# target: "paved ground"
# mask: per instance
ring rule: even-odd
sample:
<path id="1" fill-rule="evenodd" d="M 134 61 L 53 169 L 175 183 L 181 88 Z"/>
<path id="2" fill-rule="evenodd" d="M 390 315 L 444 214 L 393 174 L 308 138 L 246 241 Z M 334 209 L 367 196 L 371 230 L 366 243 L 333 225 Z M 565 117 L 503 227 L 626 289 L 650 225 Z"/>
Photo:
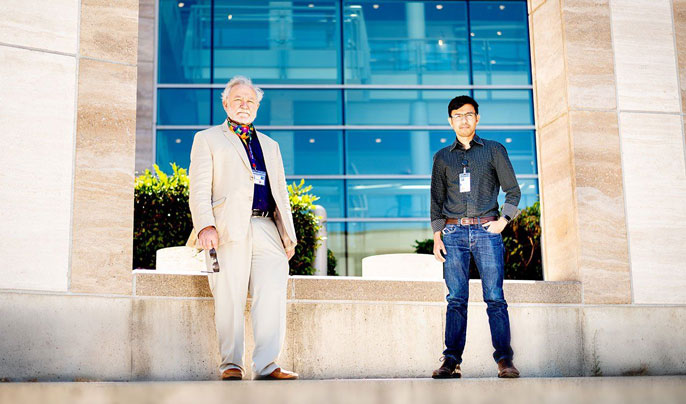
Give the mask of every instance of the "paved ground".
<path id="1" fill-rule="evenodd" d="M 382 403 L 413 404 L 436 403 L 502 403 L 507 404 L 530 403 L 573 403 L 636 404 L 686 403 L 686 376 L 666 376 L 662 377 L 548 378 L 524 378 L 515 380 L 477 379 L 436 380 L 428 379 L 305 380 L 276 382 L 272 381 L 206 382 L 155 382 L 105 383 L 101 382 L 63 383 L 0 383 L 0 404 L 29 403 L 111 404 L 118 403 L 195 403 L 204 404 L 227 403 L 296 403 L 300 404 L 317 403 L 350 403 L 361 404 Z"/>

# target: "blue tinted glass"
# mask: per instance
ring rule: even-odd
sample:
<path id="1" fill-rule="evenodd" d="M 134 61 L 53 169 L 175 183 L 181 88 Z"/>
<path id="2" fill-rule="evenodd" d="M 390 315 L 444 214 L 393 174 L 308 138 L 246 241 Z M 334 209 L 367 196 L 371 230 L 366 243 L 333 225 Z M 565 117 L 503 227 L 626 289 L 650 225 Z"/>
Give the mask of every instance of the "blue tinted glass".
<path id="1" fill-rule="evenodd" d="M 498 1 L 474 1 L 469 4 L 471 29 L 472 63 L 474 84 L 483 85 L 504 85 L 531 84 L 530 67 L 530 56 L 528 30 L 527 5 L 525 1 L 510 2 Z"/>
<path id="2" fill-rule="evenodd" d="M 346 147 L 347 174 L 358 174 L 431 175 L 432 155 L 440 148 L 450 144 L 454 138 L 454 133 L 446 131 L 408 131 L 404 130 L 390 131 L 362 131 L 352 130 L 345 133 Z"/>
<path id="3" fill-rule="evenodd" d="M 210 96 L 212 92 L 208 89 L 173 89 L 164 88 L 158 89 L 157 98 L 157 125 L 209 125 L 210 121 L 211 103 Z"/>
<path id="4" fill-rule="evenodd" d="M 474 99 L 479 103 L 480 125 L 533 125 L 533 109 L 532 94 L 531 90 L 474 90 Z"/>
<path id="5" fill-rule="evenodd" d="M 537 174 L 537 168 L 535 138 L 534 131 L 480 131 L 478 135 L 484 138 L 497 141 L 506 147 L 509 158 L 517 175 L 528 174 Z"/>
<path id="6" fill-rule="evenodd" d="M 413 253 L 415 240 L 422 240 L 432 237 L 429 219 L 424 222 L 388 222 L 384 223 L 356 222 L 347 223 L 348 234 L 347 239 L 349 267 L 348 275 L 362 276 L 362 258 L 374 255 L 402 253 Z"/>
<path id="7" fill-rule="evenodd" d="M 158 130 L 156 140 L 156 163 L 163 172 L 172 173 L 171 163 L 175 163 L 182 168 L 188 169 L 190 162 L 190 151 L 192 146 L 193 138 L 196 132 L 191 130 Z"/>
<path id="8" fill-rule="evenodd" d="M 158 83 L 208 83 L 210 79 L 211 20 L 210 0 L 185 0 L 181 2 L 177 0 L 159 0 L 158 73 Z"/>
<path id="9" fill-rule="evenodd" d="M 394 179 L 390 180 L 347 180 L 348 204 L 347 209 L 349 217 L 429 217 L 430 205 L 430 180 L 401 180 Z"/>
<path id="10" fill-rule="evenodd" d="M 287 1 L 223 0 L 214 0 L 214 82 L 224 82 L 238 74 L 249 76 L 258 83 L 340 83 L 340 31 L 338 13 L 339 2 L 330 0 Z"/>
<path id="11" fill-rule="evenodd" d="M 254 123 L 259 129 L 259 125 L 277 125 L 281 126 L 302 125 L 338 125 L 342 123 L 341 90 L 295 90 L 265 89 L 264 94 Z M 221 90 L 214 90 L 213 101 L 213 123 L 218 124 L 227 118 L 221 102 Z"/>
<path id="12" fill-rule="evenodd" d="M 432 1 L 401 1 L 355 0 L 344 2 L 343 16 L 344 26 L 345 61 L 345 82 L 367 84 L 469 84 L 469 57 L 466 14 L 466 3 L 462 1 L 452 1 L 439 4 Z"/>
<path id="13" fill-rule="evenodd" d="M 539 200 L 538 178 L 525 178 L 527 179 L 518 178 L 519 183 L 521 191 L 521 198 L 518 207 L 522 209 L 532 205 Z M 505 200 L 505 194 L 501 191 L 498 198 L 499 205 L 502 206 Z"/>
<path id="14" fill-rule="evenodd" d="M 346 239 L 346 223 L 342 222 L 328 222 L 326 226 L 327 236 L 327 248 L 332 251 L 337 261 L 337 264 L 335 269 L 337 274 L 343 276 L 347 276 Z"/>
<path id="15" fill-rule="evenodd" d="M 451 99 L 458 95 L 470 95 L 469 91 L 449 90 L 345 90 L 346 125 L 441 125 L 448 126 L 448 115 L 447 108 Z"/>
<path id="16" fill-rule="evenodd" d="M 343 173 L 343 159 L 342 132 L 338 131 L 292 131 L 270 130 L 266 134 L 279 143 L 286 175 L 327 175 Z"/>
<path id="17" fill-rule="evenodd" d="M 343 213 L 344 209 L 344 199 L 343 180 L 315 180 L 305 179 L 305 185 L 312 185 L 313 187 L 310 193 L 320 198 L 314 204 L 323 206 L 326 209 L 328 218 L 339 218 L 344 217 Z M 294 177 L 287 177 L 286 181 L 289 185 L 294 183 L 299 184 L 300 182 L 300 178 Z"/>

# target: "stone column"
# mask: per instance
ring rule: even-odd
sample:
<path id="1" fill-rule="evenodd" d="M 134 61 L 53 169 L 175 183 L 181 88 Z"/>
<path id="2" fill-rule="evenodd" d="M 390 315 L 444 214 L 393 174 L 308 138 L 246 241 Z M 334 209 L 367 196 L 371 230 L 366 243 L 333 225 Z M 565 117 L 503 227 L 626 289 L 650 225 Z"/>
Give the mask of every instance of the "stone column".
<path id="1" fill-rule="evenodd" d="M 0 248 L 3 264 L 0 269 L 0 289 L 40 290 L 108 294 L 130 294 L 132 289 L 131 265 L 132 261 L 133 187 L 136 92 L 136 59 L 138 28 L 138 1 L 60 0 L 45 2 L 34 0 L 7 0 L 2 7 L 5 20 L 0 29 L 0 87 L 0 127 L 4 141 L 0 153 L 3 169 L 0 175 L 0 218 L 6 238 Z"/>
<path id="2" fill-rule="evenodd" d="M 618 125 L 613 48 L 608 0 L 540 0 L 530 2 L 530 22 L 539 155 L 542 211 L 544 265 L 546 280 L 578 280 L 582 282 L 584 303 L 631 303 L 631 290 L 620 143 Z"/>
<path id="3" fill-rule="evenodd" d="M 545 268 L 547 280 L 580 280 L 583 286 L 583 302 L 589 304 L 650 303 L 686 303 L 686 275 L 683 251 L 686 217 L 682 206 L 686 193 L 686 179 L 683 112 L 684 87 L 679 82 L 686 69 L 685 1 L 551 0 L 530 1 L 530 17 L 539 149 Z"/>

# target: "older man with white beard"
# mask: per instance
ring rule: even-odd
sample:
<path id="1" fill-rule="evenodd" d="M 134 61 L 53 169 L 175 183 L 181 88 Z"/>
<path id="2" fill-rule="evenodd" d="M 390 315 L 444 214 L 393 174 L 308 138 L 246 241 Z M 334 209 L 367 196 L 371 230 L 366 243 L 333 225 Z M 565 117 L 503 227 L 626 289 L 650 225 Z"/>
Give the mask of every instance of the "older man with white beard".
<path id="1" fill-rule="evenodd" d="M 286 185 L 283 164 L 278 143 L 254 129 L 253 124 L 264 92 L 245 77 L 237 76 L 229 81 L 222 95 L 222 102 L 228 117 L 222 124 L 197 133 L 191 150 L 189 203 L 197 239 L 195 245 L 206 250 L 207 266 L 213 266 L 208 252 L 215 247 L 220 271 L 209 275 L 209 281 L 215 304 L 215 320 L 221 356 L 220 372 L 223 380 L 241 380 L 244 375 L 244 314 L 248 289 L 252 297 L 251 316 L 255 345 L 253 356 L 253 373 L 257 379 L 296 379 L 298 375 L 280 368 L 276 363 L 285 338 L 286 294 L 289 267 L 287 262 L 294 254 L 296 238 Z"/>

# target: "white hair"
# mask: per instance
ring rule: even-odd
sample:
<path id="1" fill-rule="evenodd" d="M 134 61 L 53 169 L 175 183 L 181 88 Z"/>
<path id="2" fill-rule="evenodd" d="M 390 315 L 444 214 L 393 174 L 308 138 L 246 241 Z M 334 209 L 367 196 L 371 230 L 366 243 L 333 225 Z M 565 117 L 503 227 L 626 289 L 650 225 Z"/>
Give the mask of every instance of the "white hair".
<path id="1" fill-rule="evenodd" d="M 250 78 L 240 75 L 236 75 L 228 82 L 224 90 L 221 95 L 222 99 L 222 102 L 226 104 L 228 102 L 229 94 L 232 88 L 238 85 L 244 85 L 250 87 L 256 94 L 258 103 L 262 100 L 264 94 L 263 90 L 253 84 Z"/>

